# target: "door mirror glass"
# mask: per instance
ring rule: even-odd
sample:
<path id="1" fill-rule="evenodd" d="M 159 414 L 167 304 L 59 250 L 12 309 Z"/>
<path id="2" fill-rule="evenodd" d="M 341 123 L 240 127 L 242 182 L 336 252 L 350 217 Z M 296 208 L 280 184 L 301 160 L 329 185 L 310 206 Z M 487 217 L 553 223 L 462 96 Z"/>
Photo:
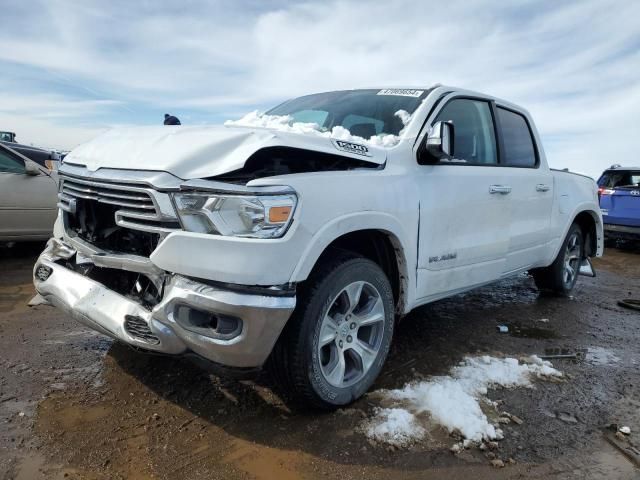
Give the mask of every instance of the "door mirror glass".
<path id="1" fill-rule="evenodd" d="M 453 123 L 449 122 L 437 121 L 432 127 L 428 135 L 426 142 L 426 148 L 427 152 L 434 160 L 438 161 L 442 159 L 449 159 L 453 157 L 454 153 L 454 128 Z"/>

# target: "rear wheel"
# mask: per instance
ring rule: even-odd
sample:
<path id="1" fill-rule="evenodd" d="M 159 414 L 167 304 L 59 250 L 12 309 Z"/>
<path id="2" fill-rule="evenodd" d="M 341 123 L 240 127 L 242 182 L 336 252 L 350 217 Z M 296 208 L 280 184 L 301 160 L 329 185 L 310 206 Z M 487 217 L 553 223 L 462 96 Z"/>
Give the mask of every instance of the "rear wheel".
<path id="1" fill-rule="evenodd" d="M 557 257 L 549 267 L 532 270 L 531 273 L 535 282 L 539 289 L 548 290 L 561 294 L 569 294 L 574 287 L 576 283 L 581 262 L 584 257 L 584 237 L 580 226 L 574 223 L 569 230 Z"/>
<path id="2" fill-rule="evenodd" d="M 333 409 L 351 402 L 363 395 L 373 383 L 382 368 L 390 346 L 394 324 L 394 304 L 391 286 L 383 270 L 375 262 L 339 251 L 332 259 L 322 264 L 300 289 L 296 309 L 272 354 L 271 368 L 278 380 L 297 400 L 318 408 Z"/>

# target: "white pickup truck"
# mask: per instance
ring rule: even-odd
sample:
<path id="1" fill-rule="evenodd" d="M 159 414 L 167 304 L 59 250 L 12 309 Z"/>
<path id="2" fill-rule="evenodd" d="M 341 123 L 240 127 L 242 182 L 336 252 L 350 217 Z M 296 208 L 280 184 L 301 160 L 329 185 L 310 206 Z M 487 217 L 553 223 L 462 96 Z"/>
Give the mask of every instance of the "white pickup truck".
<path id="1" fill-rule="evenodd" d="M 309 95 L 288 101 L 263 115 L 255 113 L 221 126 L 201 127 L 169 126 L 111 131 L 71 151 L 60 170 L 59 213 L 53 237 L 34 266 L 34 283 L 40 295 L 90 327 L 140 349 L 207 360 L 211 364 L 243 370 L 269 366 L 293 396 L 319 408 L 334 408 L 359 398 L 373 384 L 387 356 L 396 320 L 420 305 L 527 271 L 540 287 L 565 294 L 573 289 L 578 273 L 593 274 L 588 257 L 602 255 L 603 229 L 596 184 L 590 178 L 549 169 L 538 133 L 528 112 L 515 105 L 483 94 L 444 86 L 421 89 L 361 89 Z"/>

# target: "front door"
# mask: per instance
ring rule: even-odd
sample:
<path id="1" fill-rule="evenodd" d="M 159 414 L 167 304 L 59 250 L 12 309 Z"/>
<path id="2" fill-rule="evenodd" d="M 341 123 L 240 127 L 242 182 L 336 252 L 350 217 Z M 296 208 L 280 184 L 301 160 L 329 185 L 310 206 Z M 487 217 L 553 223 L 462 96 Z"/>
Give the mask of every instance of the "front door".
<path id="1" fill-rule="evenodd" d="M 447 100 L 430 123 L 438 121 L 451 121 L 454 126 L 454 158 L 437 164 L 420 166 L 417 180 L 420 193 L 420 219 L 417 291 L 418 302 L 422 303 L 498 279 L 505 269 L 505 260 L 509 244 L 510 193 L 506 185 L 505 168 L 498 166 L 496 131 L 490 102 L 485 100 L 453 97 Z"/>

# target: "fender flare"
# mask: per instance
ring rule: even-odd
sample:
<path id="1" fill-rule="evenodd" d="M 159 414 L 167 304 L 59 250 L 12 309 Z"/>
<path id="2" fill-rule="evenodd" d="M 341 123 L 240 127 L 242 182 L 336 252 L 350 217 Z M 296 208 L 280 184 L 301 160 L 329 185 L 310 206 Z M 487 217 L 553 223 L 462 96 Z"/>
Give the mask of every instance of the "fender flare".
<path id="1" fill-rule="evenodd" d="M 291 278 L 291 282 L 300 282 L 306 280 L 322 254 L 333 241 L 346 234 L 364 230 L 378 230 L 388 235 L 396 252 L 401 283 L 400 288 L 401 292 L 399 310 L 403 313 L 407 313 L 414 300 L 415 290 L 415 273 L 411 266 L 415 266 L 417 248 L 416 243 L 417 239 L 412 240 L 404 228 L 397 219 L 388 213 L 368 211 L 369 212 L 355 212 L 338 217 L 325 224 L 315 233 L 302 254 L 300 260 L 294 269 Z"/>
<path id="2" fill-rule="evenodd" d="M 603 224 L 601 216 L 594 208 L 593 202 L 586 202 L 577 206 L 567 218 L 571 219 L 563 228 L 557 244 L 554 248 L 551 260 L 552 261 L 556 258 L 561 248 L 563 242 L 571 226 L 575 221 L 578 215 L 585 212 L 591 215 L 594 221 L 596 228 L 596 243 L 597 247 L 596 254 L 598 256 L 602 255 L 603 245 L 603 237 L 604 233 Z"/>

